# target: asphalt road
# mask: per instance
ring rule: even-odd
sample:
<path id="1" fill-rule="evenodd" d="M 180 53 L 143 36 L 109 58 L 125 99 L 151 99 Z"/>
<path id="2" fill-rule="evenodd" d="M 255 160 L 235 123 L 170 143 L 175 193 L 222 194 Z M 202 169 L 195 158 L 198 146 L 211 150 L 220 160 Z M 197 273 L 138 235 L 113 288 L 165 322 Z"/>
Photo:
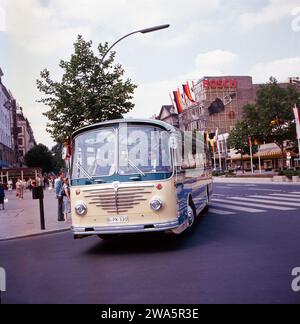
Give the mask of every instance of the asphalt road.
<path id="1" fill-rule="evenodd" d="M 2 295 L 3 303 L 91 303 L 95 304 L 132 303 L 195 303 L 300 303 L 300 293 L 293 292 L 291 288 L 292 277 L 291 273 L 293 268 L 300 267 L 300 186 L 250 185 L 238 185 L 216 184 L 212 211 L 207 213 L 197 224 L 192 234 L 178 237 L 155 235 L 123 237 L 114 241 L 105 242 L 95 237 L 82 240 L 74 241 L 70 233 L 59 234 L 0 243 L 0 265 L 7 270 L 7 292 Z"/>

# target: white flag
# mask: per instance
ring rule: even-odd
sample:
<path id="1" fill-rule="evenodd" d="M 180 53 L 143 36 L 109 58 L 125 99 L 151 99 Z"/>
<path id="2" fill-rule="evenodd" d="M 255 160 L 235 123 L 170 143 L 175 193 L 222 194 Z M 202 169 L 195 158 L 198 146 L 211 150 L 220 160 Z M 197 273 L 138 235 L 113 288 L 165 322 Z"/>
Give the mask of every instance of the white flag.
<path id="1" fill-rule="evenodd" d="M 297 135 L 297 139 L 300 139 L 300 110 L 295 104 L 295 107 L 293 109 L 294 114 L 296 123 Z"/>

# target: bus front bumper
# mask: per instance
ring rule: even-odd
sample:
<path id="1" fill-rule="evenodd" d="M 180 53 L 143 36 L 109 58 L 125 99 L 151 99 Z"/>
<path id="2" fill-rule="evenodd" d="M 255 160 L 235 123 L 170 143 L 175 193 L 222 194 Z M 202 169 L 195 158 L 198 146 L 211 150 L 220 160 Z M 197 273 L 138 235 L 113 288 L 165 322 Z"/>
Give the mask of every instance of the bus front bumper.
<path id="1" fill-rule="evenodd" d="M 106 234 L 120 234 L 135 233 L 152 232 L 156 232 L 172 230 L 177 229 L 180 225 L 178 220 L 176 221 L 168 222 L 164 223 L 160 223 L 147 225 L 128 225 L 120 226 L 98 227 L 78 227 L 72 226 L 71 228 L 74 234 L 74 235 L 83 236 L 97 235 Z"/>

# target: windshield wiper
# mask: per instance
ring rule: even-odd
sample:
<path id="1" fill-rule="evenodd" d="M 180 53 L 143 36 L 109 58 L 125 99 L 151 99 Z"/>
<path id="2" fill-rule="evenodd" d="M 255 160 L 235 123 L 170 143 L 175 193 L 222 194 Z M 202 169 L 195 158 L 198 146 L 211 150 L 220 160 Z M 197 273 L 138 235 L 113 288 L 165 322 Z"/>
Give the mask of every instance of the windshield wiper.
<path id="1" fill-rule="evenodd" d="M 144 177 L 146 176 L 144 172 L 137 167 L 129 158 L 128 161 L 129 165 L 135 169 L 140 175 Z"/>
<path id="2" fill-rule="evenodd" d="M 95 182 L 95 181 L 91 175 L 83 168 L 79 161 L 78 162 L 77 160 L 76 165 L 85 176 L 91 181 Z"/>

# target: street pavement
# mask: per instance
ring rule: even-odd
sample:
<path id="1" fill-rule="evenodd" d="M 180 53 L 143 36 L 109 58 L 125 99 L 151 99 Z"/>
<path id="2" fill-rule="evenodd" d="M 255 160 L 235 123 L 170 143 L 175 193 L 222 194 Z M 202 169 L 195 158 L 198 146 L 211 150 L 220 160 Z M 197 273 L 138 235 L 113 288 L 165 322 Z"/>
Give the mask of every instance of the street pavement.
<path id="1" fill-rule="evenodd" d="M 300 303 L 300 294 L 292 291 L 292 270 L 300 265 L 300 186 L 278 185 L 232 184 L 216 183 L 214 187 L 214 194 L 209 211 L 197 223 L 193 231 L 182 236 L 144 235 L 133 235 L 121 237 L 112 241 L 103 241 L 95 237 L 74 241 L 70 232 L 4 242 L 0 242 L 0 266 L 7 270 L 7 292 L 2 295 L 3 303 L 91 303 L 95 304 L 132 303 L 158 304 L 165 303 Z"/>
<path id="2" fill-rule="evenodd" d="M 22 200 L 17 199 L 15 191 L 11 192 L 5 192 L 9 202 L 5 204 L 5 210 L 0 210 L 0 241 L 6 239 L 40 234 L 45 233 L 64 230 L 70 228 L 70 224 L 60 223 L 57 220 L 57 200 L 54 192 L 44 191 L 44 205 L 45 217 L 46 231 L 41 231 L 40 220 L 39 200 L 32 200 L 32 194 L 29 190 L 24 192 L 24 199 Z"/>

